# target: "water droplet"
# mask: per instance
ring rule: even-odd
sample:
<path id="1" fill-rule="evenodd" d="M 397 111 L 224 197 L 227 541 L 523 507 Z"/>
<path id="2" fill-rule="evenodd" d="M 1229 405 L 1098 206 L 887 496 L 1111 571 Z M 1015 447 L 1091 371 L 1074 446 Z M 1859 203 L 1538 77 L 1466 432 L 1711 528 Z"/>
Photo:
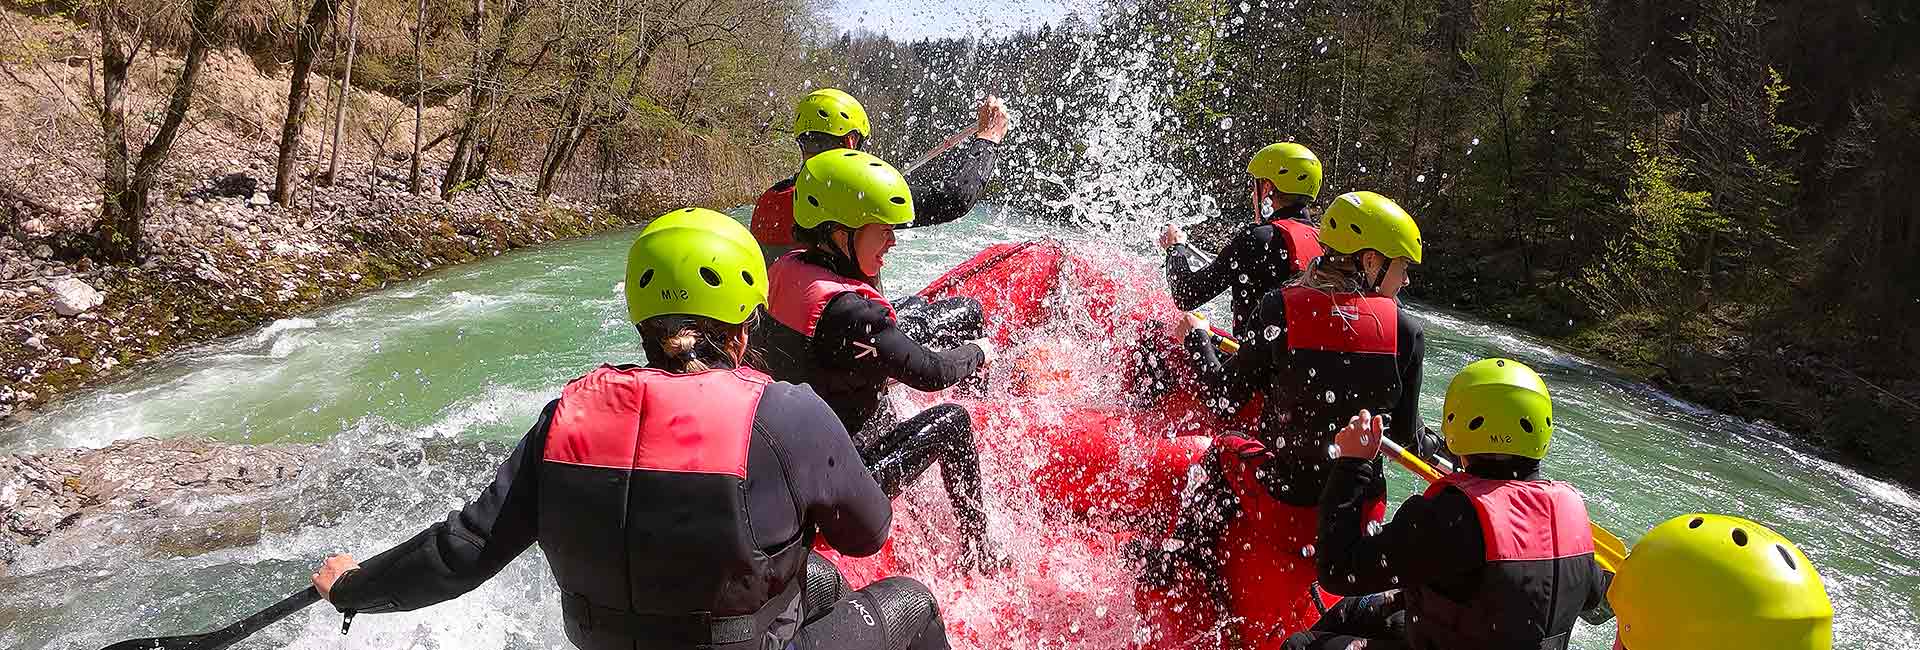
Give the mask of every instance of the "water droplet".
<path id="1" fill-rule="evenodd" d="M 1263 329 L 1263 338 L 1267 341 L 1274 341 L 1280 336 L 1282 332 L 1281 328 L 1275 325 L 1269 325 Z"/>
<path id="2" fill-rule="evenodd" d="M 1346 577 L 1347 582 L 1351 584 L 1356 582 L 1357 578 L 1354 574 L 1348 574 Z"/>
<path id="3" fill-rule="evenodd" d="M 1326 449 L 1327 457 L 1331 459 L 1339 457 L 1342 448 L 1337 444 L 1329 444 Z"/>
<path id="4" fill-rule="evenodd" d="M 1395 585 L 1399 584 L 1400 580 L 1397 575 L 1395 576 L 1390 576 L 1389 581 L 1390 584 L 1395 584 Z"/>
<path id="5" fill-rule="evenodd" d="M 1359 442 L 1363 445 L 1371 444 L 1371 435 L 1362 435 Z"/>
<path id="6" fill-rule="evenodd" d="M 1300 552 L 1302 557 L 1313 557 L 1315 553 L 1315 548 L 1311 543 L 1301 548 Z"/>
<path id="7" fill-rule="evenodd" d="M 1426 174 L 1421 174 L 1416 177 L 1416 182 L 1422 183 L 1426 182 Z"/>
<path id="8" fill-rule="evenodd" d="M 1475 146 L 1479 145 L 1482 141 L 1476 137 L 1471 140 L 1471 145 Z"/>
<path id="9" fill-rule="evenodd" d="M 1366 534 L 1369 536 L 1374 536 L 1379 534 L 1383 528 L 1381 522 L 1375 521 L 1370 521 L 1366 528 Z M 1386 560 L 1382 556 L 1381 563 L 1382 568 L 1386 566 Z"/>
<path id="10" fill-rule="evenodd" d="M 1317 368 L 1313 368 L 1309 367 L 1308 370 L 1308 374 L 1309 378 L 1317 377 Z"/>
<path id="11" fill-rule="evenodd" d="M 1239 283 L 1244 284 L 1249 283 L 1250 279 L 1248 275 L 1243 273 L 1238 275 L 1237 280 Z"/>
<path id="12" fill-rule="evenodd" d="M 1185 547 L 1185 541 L 1174 538 L 1168 538 L 1162 542 L 1161 549 L 1166 552 L 1176 552 Z"/>
<path id="13" fill-rule="evenodd" d="M 1234 270 L 1238 270 L 1240 265 L 1237 259 L 1230 261 L 1230 269 Z"/>
<path id="14" fill-rule="evenodd" d="M 1337 396 L 1333 390 L 1327 390 L 1324 395 L 1324 400 L 1328 403 L 1335 403 L 1337 400 Z"/>

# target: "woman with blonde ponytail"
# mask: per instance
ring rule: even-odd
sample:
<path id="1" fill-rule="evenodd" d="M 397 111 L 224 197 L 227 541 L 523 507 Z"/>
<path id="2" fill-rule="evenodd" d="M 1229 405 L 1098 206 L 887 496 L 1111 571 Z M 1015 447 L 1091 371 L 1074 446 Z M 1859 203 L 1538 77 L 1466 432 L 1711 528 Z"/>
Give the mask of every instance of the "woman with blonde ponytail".
<path id="1" fill-rule="evenodd" d="M 777 382 L 743 365 L 752 317 L 766 302 L 766 268 L 760 249 L 744 226 L 711 210 L 689 208 L 658 217 L 640 234 L 628 253 L 625 288 L 629 313 L 639 332 L 649 365 L 604 365 L 566 385 L 499 469 L 491 486 L 459 512 L 361 565 L 348 555 L 330 556 L 312 579 L 319 592 L 343 612 L 375 613 L 412 610 L 448 600 L 477 587 L 537 541 L 562 593 L 560 603 L 568 640 L 583 650 L 674 648 L 749 650 L 831 648 L 946 649 L 945 630 L 930 590 L 907 577 L 887 578 L 845 594 L 831 564 L 811 552 L 817 535 L 846 556 L 877 553 L 889 534 L 892 508 L 831 408 L 806 386 Z"/>

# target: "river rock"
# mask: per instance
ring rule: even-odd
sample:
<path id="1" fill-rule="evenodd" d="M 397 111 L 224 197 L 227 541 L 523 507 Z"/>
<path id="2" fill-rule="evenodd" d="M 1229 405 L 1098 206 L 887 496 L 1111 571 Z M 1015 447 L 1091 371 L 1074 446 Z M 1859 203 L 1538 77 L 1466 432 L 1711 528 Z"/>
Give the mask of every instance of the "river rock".
<path id="1" fill-rule="evenodd" d="M 88 284 L 75 278 L 68 277 L 54 281 L 47 286 L 53 293 L 53 306 L 56 312 L 63 316 L 76 316 L 101 304 L 105 296 Z"/>
<path id="2" fill-rule="evenodd" d="M 261 517 L 274 487 L 292 484 L 315 449 L 314 445 L 239 445 L 198 438 L 157 439 L 143 438 L 119 442 L 102 449 L 66 449 L 40 453 L 0 456 L 0 576 L 22 550 L 61 534 L 110 535 L 127 529 L 145 531 L 145 541 L 173 553 L 199 553 L 256 542 L 263 527 L 279 527 Z"/>
<path id="3" fill-rule="evenodd" d="M 31 253 L 35 258 L 42 259 L 48 259 L 52 257 L 53 251 L 51 247 L 43 243 L 35 246 Z"/>

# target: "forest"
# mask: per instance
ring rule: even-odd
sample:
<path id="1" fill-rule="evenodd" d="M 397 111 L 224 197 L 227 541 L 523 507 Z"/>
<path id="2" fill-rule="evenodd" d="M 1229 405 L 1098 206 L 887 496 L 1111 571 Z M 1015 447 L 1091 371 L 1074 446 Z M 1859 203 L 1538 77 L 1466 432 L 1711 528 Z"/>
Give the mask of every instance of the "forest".
<path id="1" fill-rule="evenodd" d="M 1920 189 L 1920 6 L 1897 0 L 1762 2 L 1751 0 L 1318 0 L 1222 2 L 1144 0 L 1112 3 L 1097 20 L 1079 18 L 1004 37 L 895 41 L 881 34 L 846 34 L 831 47 L 853 91 L 886 116 L 876 140 L 895 157 L 909 157 L 960 125 L 966 103 L 988 92 L 1007 96 L 1018 122 L 999 184 L 1002 200 L 1021 209 L 1145 239 L 1156 224 L 1200 222 L 1216 243 L 1249 219 L 1245 160 L 1264 144 L 1292 139 L 1318 150 L 1329 180 L 1320 205 L 1342 192 L 1367 189 L 1396 198 L 1421 221 L 1429 252 L 1410 292 L 1422 302 L 1503 319 L 1617 364 L 1682 396 L 1807 435 L 1820 447 L 1910 484 L 1920 481 L 1920 454 L 1910 437 L 1920 419 L 1920 256 Z M 1189 206 L 1168 215 L 1169 195 Z"/>

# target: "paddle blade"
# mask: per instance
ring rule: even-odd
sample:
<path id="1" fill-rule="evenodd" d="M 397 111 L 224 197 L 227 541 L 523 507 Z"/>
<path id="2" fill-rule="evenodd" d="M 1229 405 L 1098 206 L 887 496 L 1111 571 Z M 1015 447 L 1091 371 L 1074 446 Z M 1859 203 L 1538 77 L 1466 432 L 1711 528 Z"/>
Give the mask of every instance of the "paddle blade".
<path id="1" fill-rule="evenodd" d="M 204 634 L 146 638 L 123 641 L 108 646 L 102 650 L 223 650 L 243 639 L 290 614 L 316 602 L 321 599 L 316 589 L 308 587 L 259 612 L 217 631 Z"/>

